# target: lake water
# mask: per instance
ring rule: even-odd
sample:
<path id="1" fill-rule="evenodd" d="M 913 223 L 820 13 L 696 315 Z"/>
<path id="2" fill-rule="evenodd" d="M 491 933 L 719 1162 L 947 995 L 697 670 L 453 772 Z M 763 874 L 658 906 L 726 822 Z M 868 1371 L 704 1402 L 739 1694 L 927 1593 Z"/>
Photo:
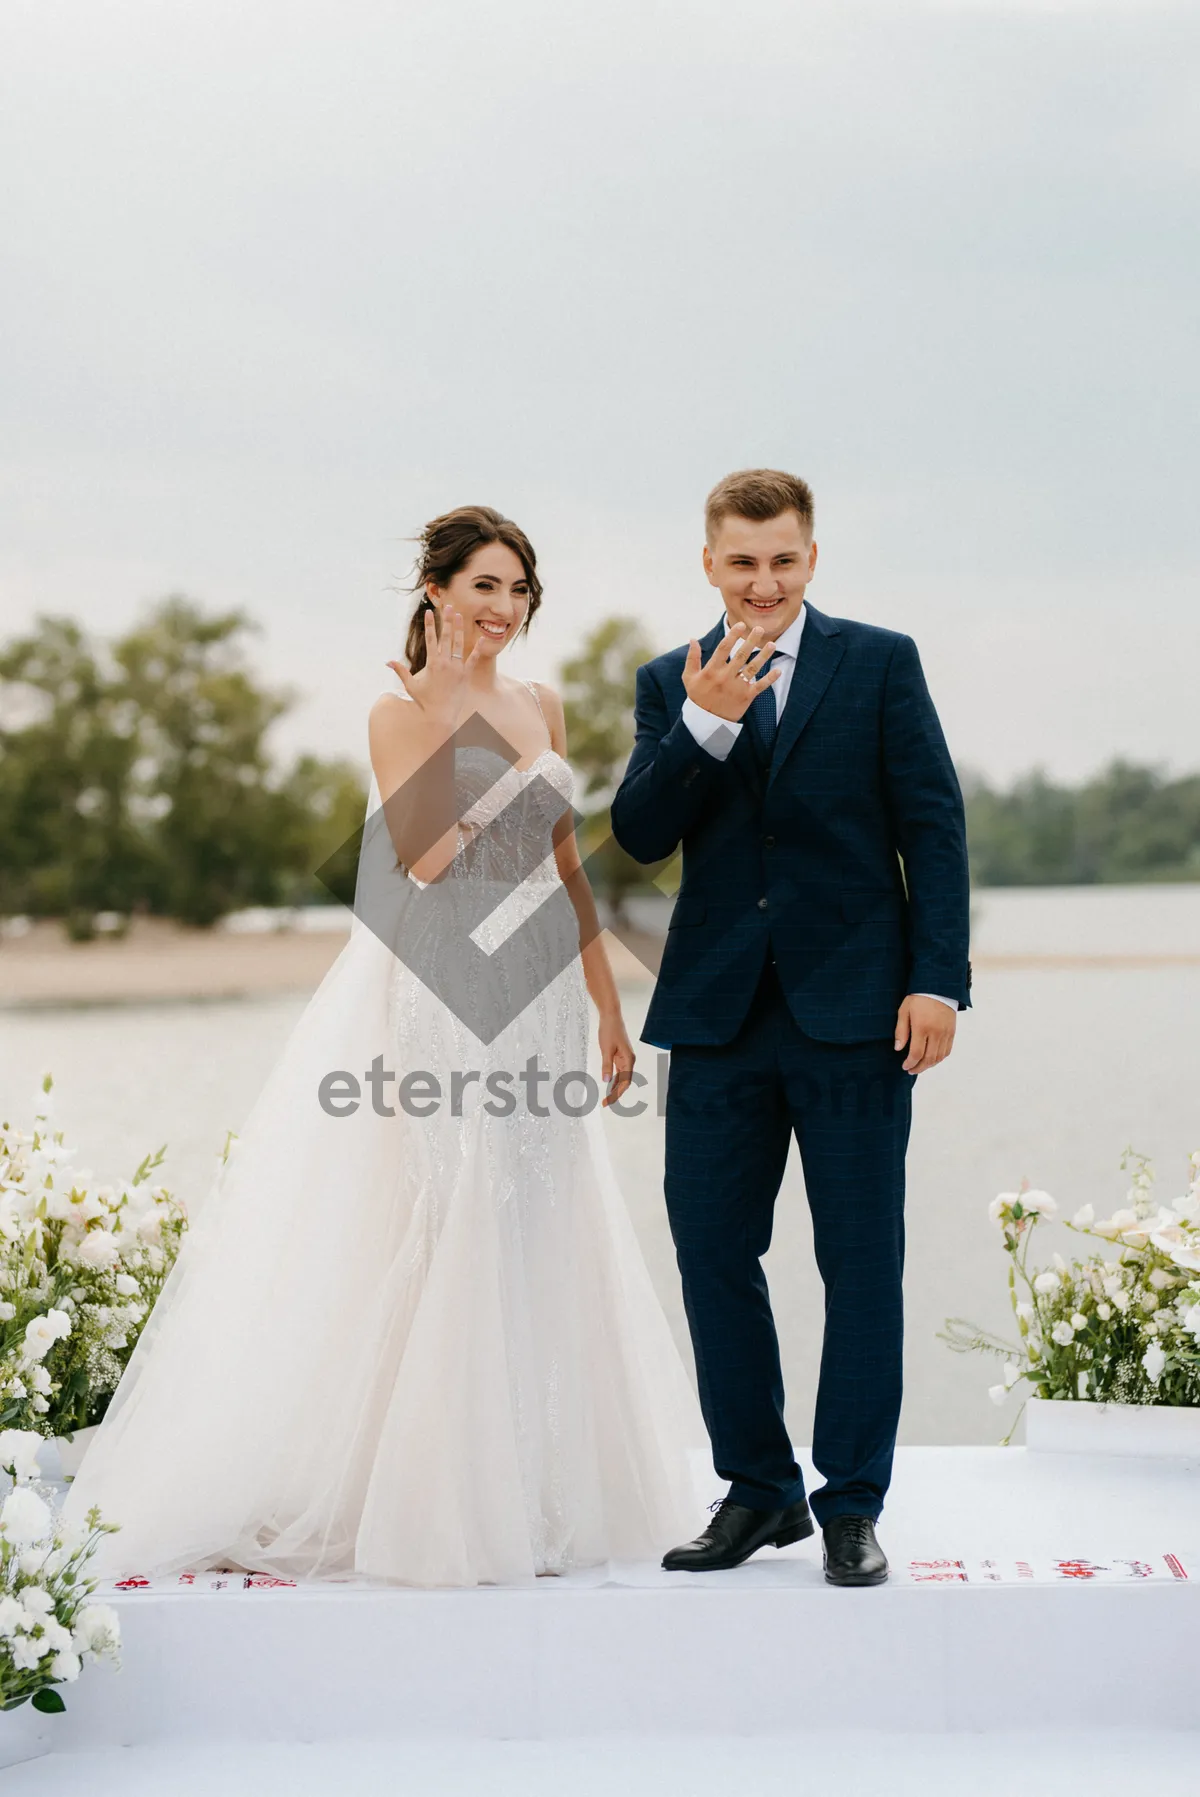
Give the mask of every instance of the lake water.
<path id="1" fill-rule="evenodd" d="M 1118 1164 L 1127 1143 L 1155 1157 L 1165 1197 L 1181 1190 L 1187 1154 L 1200 1145 L 1200 963 L 1151 966 L 980 967 L 952 1059 L 918 1082 L 909 1166 L 907 1293 L 907 1395 L 900 1441 L 910 1444 L 995 1441 L 1009 1420 L 986 1400 L 992 1363 L 955 1358 L 935 1337 L 948 1312 L 1006 1331 L 1005 1259 L 985 1212 L 989 1199 L 1026 1176 L 1055 1195 L 1068 1215 L 1087 1199 L 1101 1212 L 1115 1205 L 1127 1186 Z M 187 1199 L 203 1196 L 227 1128 L 238 1129 L 304 1001 L 280 999 L 10 1013 L 0 1018 L 0 1098 L 9 1117 L 24 1122 L 37 1074 L 45 1067 L 56 1073 L 59 1121 L 85 1164 L 104 1177 L 128 1175 L 144 1151 L 168 1143 L 167 1179 Z M 1119 893 L 985 894 L 978 940 L 991 954 L 1200 954 L 1200 896 L 1194 887 Z M 821 1328 L 821 1302 L 799 1165 L 794 1151 L 781 1195 L 768 1269 L 782 1341 L 792 1423 L 797 1442 L 808 1440 Z M 642 1118 L 603 1117 L 614 1160 L 656 1283 L 682 1345 L 686 1337 L 661 1193 L 662 1122 L 650 1109 Z M 625 994 L 627 1022 L 635 1039 L 649 994 L 634 988 Z M 656 1051 L 640 1044 L 639 1065 L 651 1074 Z M 1070 1252 L 1071 1238 L 1049 1239 L 1047 1244 Z"/>

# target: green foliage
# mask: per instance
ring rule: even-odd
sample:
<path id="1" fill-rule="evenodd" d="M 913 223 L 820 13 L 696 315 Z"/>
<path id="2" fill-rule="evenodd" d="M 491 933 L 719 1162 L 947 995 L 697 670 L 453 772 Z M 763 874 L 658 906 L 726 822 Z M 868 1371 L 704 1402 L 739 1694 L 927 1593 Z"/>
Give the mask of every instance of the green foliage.
<path id="1" fill-rule="evenodd" d="M 63 917 L 74 939 L 88 939 L 95 913 L 146 911 L 205 926 L 241 906 L 324 896 L 310 880 L 311 871 L 361 824 L 366 791 L 351 765 L 304 756 L 282 775 L 271 766 L 267 733 L 293 702 L 290 694 L 261 688 L 244 662 L 244 640 L 252 625 L 238 611 L 209 616 L 184 596 L 171 595 L 109 648 L 91 643 L 72 619 L 42 618 L 33 632 L 0 648 L 0 833 L 7 850 L 0 876 L 0 912 Z"/>
<path id="2" fill-rule="evenodd" d="M 598 625 L 585 640 L 580 653 L 563 664 L 560 671 L 570 761 L 583 777 L 582 798 L 600 801 L 587 811 L 580 839 L 594 884 L 604 890 L 615 913 L 619 915 L 626 893 L 643 886 L 650 891 L 646 869 L 629 857 L 610 836 L 609 803 L 622 775 L 634 740 L 634 699 L 636 671 L 655 652 L 637 619 L 614 616 Z"/>
<path id="3" fill-rule="evenodd" d="M 1078 788 L 1057 786 L 1038 770 L 1015 783 L 1007 792 L 997 792 L 984 781 L 965 779 L 969 852 L 973 879 L 978 887 L 1200 880 L 1200 774 L 1170 780 L 1160 771 L 1119 761 Z"/>
<path id="4" fill-rule="evenodd" d="M 579 654 L 561 665 L 560 674 L 571 763 L 584 777 L 584 796 L 611 798 L 630 752 L 634 736 L 633 705 L 636 670 L 655 653 L 638 620 L 617 616 L 605 620 L 588 635 Z"/>

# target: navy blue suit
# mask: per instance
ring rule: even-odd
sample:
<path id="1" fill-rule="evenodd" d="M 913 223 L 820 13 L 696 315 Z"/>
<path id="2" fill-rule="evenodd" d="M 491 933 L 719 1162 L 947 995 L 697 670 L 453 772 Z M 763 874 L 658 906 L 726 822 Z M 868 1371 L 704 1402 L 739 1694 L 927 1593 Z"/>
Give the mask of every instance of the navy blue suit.
<path id="1" fill-rule="evenodd" d="M 784 1425 L 778 1346 L 761 1260 L 770 1242 L 773 1211 L 793 1131 L 800 1149 L 825 1295 L 825 1334 L 813 1437 L 814 1459 L 826 1482 L 811 1500 L 819 1523 L 837 1514 L 879 1515 L 890 1474 L 901 1395 L 904 1164 L 914 1082 L 893 1045 L 897 1009 L 907 992 L 939 993 L 969 1006 L 968 875 L 962 795 L 912 639 L 894 632 L 826 616 L 809 605 L 790 688 L 768 761 L 747 726 L 724 762 L 696 743 L 682 718 L 684 647 L 655 658 L 637 671 L 635 747 L 611 809 L 614 837 L 640 863 L 661 862 L 682 846 L 683 875 L 642 1040 L 672 1050 L 667 1102 L 665 1191 L 715 1465 L 737 1502 L 768 1510 L 796 1501 L 804 1487 Z M 723 619 L 699 643 L 705 662 L 726 633 Z"/>

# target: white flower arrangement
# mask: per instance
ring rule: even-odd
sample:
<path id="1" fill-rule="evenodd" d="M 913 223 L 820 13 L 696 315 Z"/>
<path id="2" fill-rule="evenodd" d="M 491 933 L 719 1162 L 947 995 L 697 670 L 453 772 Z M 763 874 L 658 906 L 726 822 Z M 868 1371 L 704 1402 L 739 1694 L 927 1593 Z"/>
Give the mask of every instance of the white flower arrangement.
<path id="1" fill-rule="evenodd" d="M 52 1079 L 46 1074 L 35 1098 L 32 1133 L 0 1120 L 0 1429 L 34 1431 L 41 1436 L 65 1435 L 100 1420 L 178 1252 L 186 1224 L 184 1208 L 165 1187 L 150 1183 L 165 1151 L 145 1158 L 130 1180 L 118 1186 L 96 1185 L 90 1173 L 69 1168 L 75 1152 L 50 1125 Z"/>
<path id="2" fill-rule="evenodd" d="M 0 1469 L 12 1482 L 0 1505 L 0 1710 L 11 1710 L 32 1699 L 33 1707 L 49 1713 L 66 1708 L 54 1685 L 74 1682 L 89 1659 L 107 1659 L 119 1665 L 120 1627 L 115 1610 L 89 1601 L 96 1584 L 86 1576 L 86 1566 L 102 1534 L 114 1532 L 114 1525 L 104 1523 L 96 1509 L 89 1512 L 84 1529 L 73 1531 L 56 1521 L 52 1508 L 35 1485 L 41 1436 L 34 1431 L 0 1431 Z"/>
<path id="3" fill-rule="evenodd" d="M 1027 1189 L 1001 1194 L 989 1205 L 989 1217 L 1000 1226 L 1009 1260 L 1009 1294 L 1020 1337 L 1015 1346 L 959 1318 L 948 1318 L 942 1338 L 957 1352 L 987 1352 L 1005 1360 L 1003 1383 L 990 1387 L 989 1396 L 1000 1406 L 1020 1380 L 1040 1398 L 1150 1405 L 1200 1406 L 1200 1150 L 1189 1158 L 1190 1183 L 1184 1195 L 1165 1207 L 1155 1199 L 1153 1168 L 1146 1158 L 1128 1149 L 1120 1165 L 1135 1168 L 1125 1206 L 1098 1222 L 1092 1204 L 1083 1205 L 1065 1227 L 1106 1245 L 1086 1259 L 1068 1262 L 1055 1253 L 1052 1267 L 1034 1273 L 1027 1264 L 1035 1227 L 1055 1217 L 1057 1206 L 1047 1193 Z"/>

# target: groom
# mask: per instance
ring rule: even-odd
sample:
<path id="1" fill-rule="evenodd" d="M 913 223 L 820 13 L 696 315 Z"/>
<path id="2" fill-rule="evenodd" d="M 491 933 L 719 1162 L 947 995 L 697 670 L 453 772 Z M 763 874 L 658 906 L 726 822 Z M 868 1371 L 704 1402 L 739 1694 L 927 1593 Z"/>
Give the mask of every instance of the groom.
<path id="1" fill-rule="evenodd" d="M 826 616 L 805 601 L 817 560 L 811 489 L 801 479 L 770 469 L 730 474 L 707 497 L 704 566 L 726 614 L 703 638 L 655 658 L 637 671 L 635 748 L 612 806 L 613 835 L 638 862 L 659 862 L 682 845 L 683 877 L 642 1039 L 671 1051 L 667 1098 L 665 1192 L 715 1468 L 731 1489 L 699 1538 L 665 1555 L 668 1570 L 713 1570 L 736 1566 L 765 1544 L 783 1546 L 823 1529 L 825 1577 L 836 1585 L 878 1585 L 889 1570 L 873 1531 L 889 1483 L 901 1397 L 904 1168 L 915 1079 L 951 1052 L 958 1009 L 969 1004 L 967 853 L 961 792 L 912 639 L 892 631 Z M 825 1326 L 812 1455 L 825 1482 L 808 1503 L 786 1427 L 778 1343 L 762 1266 L 792 1132 L 800 1151 L 825 1297 Z"/>

